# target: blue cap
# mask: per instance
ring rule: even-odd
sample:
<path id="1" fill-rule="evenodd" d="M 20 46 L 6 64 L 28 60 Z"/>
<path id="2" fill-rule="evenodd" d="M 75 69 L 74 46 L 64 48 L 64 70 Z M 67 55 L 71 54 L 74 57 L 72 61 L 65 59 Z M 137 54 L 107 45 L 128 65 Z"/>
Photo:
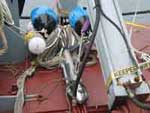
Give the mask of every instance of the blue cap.
<path id="1" fill-rule="evenodd" d="M 86 10 L 81 7 L 77 6 L 76 8 L 71 11 L 69 15 L 69 20 L 70 24 L 74 29 L 75 27 L 75 25 L 77 21 L 78 21 L 84 16 L 88 17 L 88 15 L 86 11 Z"/>
<path id="2" fill-rule="evenodd" d="M 52 17 L 53 17 L 56 22 L 58 22 L 58 17 L 56 13 L 50 8 L 46 6 L 41 6 L 39 7 L 38 7 L 32 10 L 31 15 L 31 19 L 33 24 L 35 20 L 38 16 L 39 16 L 43 14 L 47 14 Z"/>

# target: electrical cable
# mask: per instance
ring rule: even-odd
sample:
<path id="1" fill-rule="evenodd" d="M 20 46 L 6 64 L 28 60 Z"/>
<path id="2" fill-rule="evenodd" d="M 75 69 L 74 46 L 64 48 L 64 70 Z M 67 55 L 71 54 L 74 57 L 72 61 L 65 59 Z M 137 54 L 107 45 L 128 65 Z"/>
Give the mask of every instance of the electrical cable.
<path id="1" fill-rule="evenodd" d="M 146 15 L 150 14 L 150 10 L 139 10 L 141 11 L 137 11 L 137 15 L 139 15 L 148 14 Z M 123 16 L 128 16 L 136 14 L 135 13 L 135 11 L 131 12 L 122 13 Z"/>
<path id="2" fill-rule="evenodd" d="M 132 56 L 132 52 L 129 44 L 127 39 L 126 38 L 125 34 L 124 34 L 117 24 L 110 19 L 104 12 L 102 9 L 101 4 L 99 1 L 100 0 L 95 0 L 96 10 L 96 23 L 95 21 L 96 25 L 94 27 L 93 33 L 90 39 L 91 39 L 90 41 L 90 45 L 89 45 L 87 50 L 83 59 L 83 61 L 79 69 L 79 73 L 78 73 L 76 82 L 75 87 L 74 94 L 75 98 L 76 96 L 78 85 L 80 81 L 80 79 L 81 77 L 86 63 L 87 57 L 89 54 L 91 48 L 94 42 L 98 27 L 100 18 L 100 12 L 102 16 L 103 14 L 103 17 L 107 19 L 119 32 L 123 38 L 129 51 L 129 54 L 130 56 L 134 62 L 137 67 L 138 65 L 138 64 L 135 59 L 133 55 Z M 98 19 L 99 17 L 99 21 Z"/>
<path id="3" fill-rule="evenodd" d="M 135 105 L 141 108 L 146 110 L 150 110 L 150 104 L 148 104 L 144 103 L 137 99 L 135 94 L 134 94 L 130 88 L 126 88 L 126 93 L 127 91 L 128 96 Z"/>
<path id="4" fill-rule="evenodd" d="M 93 43 L 94 43 L 97 32 L 99 26 L 100 18 L 100 12 L 101 6 L 99 0 L 95 0 L 95 3 L 96 7 L 95 5 L 96 13 L 96 19 L 94 27 L 93 32 L 90 38 L 90 44 L 88 46 L 86 52 L 85 50 L 85 55 L 84 56 L 81 64 L 79 68 L 79 72 L 77 74 L 77 78 L 74 85 L 75 85 L 73 93 L 74 97 L 76 97 L 77 93 L 78 86 L 80 82 L 80 80 L 82 76 L 82 74 L 84 70 L 88 56 L 92 47 Z"/>
<path id="5" fill-rule="evenodd" d="M 103 11 L 101 8 L 101 14 L 112 24 L 113 24 L 122 36 L 126 44 L 129 51 L 130 57 L 132 58 L 138 68 L 138 64 L 135 59 L 133 55 L 132 54 L 132 50 L 131 52 L 130 46 L 127 40 L 125 35 L 116 23 L 111 20 Z M 128 96 L 132 101 L 133 102 L 138 106 L 141 108 L 148 110 L 150 110 L 150 105 L 145 103 L 143 103 L 136 98 L 134 93 L 131 92 L 133 91 L 129 88 L 126 89 Z"/>
<path id="6" fill-rule="evenodd" d="M 141 25 L 142 24 L 138 24 L 134 23 L 136 22 L 136 19 L 139 7 L 140 7 L 141 2 L 142 1 L 138 0 L 136 5 L 136 9 L 134 13 L 134 18 L 133 16 L 132 22 L 127 22 L 126 20 L 126 24 L 131 25 L 130 29 L 129 38 L 130 39 L 131 39 L 133 32 L 133 26 L 141 28 L 148 29 L 150 28 L 149 26 Z M 141 54 L 141 59 L 142 57 L 143 56 L 149 57 L 149 53 L 144 52 L 139 50 L 132 45 L 132 44 L 131 42 L 131 47 L 133 50 L 135 52 L 139 54 Z M 143 73 L 141 72 L 139 68 L 138 72 L 139 75 Z M 138 61 L 135 59 L 136 64 L 138 64 L 138 68 L 139 66 Z M 117 11 L 117 9 L 115 6 L 116 9 Z M 115 3 L 113 4 L 115 5 Z"/>
<path id="7" fill-rule="evenodd" d="M 125 42 L 127 47 L 129 51 L 129 54 L 132 59 L 137 67 L 138 67 L 138 65 L 133 55 L 132 56 L 132 52 L 129 44 L 127 39 L 126 38 L 125 34 L 124 34 L 117 24 L 110 19 L 104 12 L 101 7 L 100 10 L 100 11 L 103 16 L 104 17 L 117 29 L 123 38 L 124 42 Z"/>
<path id="8" fill-rule="evenodd" d="M 123 29 L 124 29 L 121 19 L 119 19 L 119 20 L 121 27 L 122 28 L 120 28 L 122 32 L 124 35 L 123 39 L 124 39 L 125 44 L 126 42 L 126 46 L 129 52 L 129 55 L 136 66 L 137 67 L 139 68 L 139 64 L 138 61 L 135 56 L 134 52 L 135 48 L 134 50 L 132 44 L 130 45 L 126 37 L 126 35 Z M 115 0 L 113 0 L 113 1 L 116 11 L 118 18 L 120 18 L 120 17 L 119 14 L 120 16 L 119 11 L 117 7 L 117 4 Z M 135 73 L 138 75 L 141 75 L 142 73 L 140 69 L 137 69 L 139 70 Z M 136 9 L 137 12 L 140 2 L 140 0 L 137 2 Z M 128 35 L 129 39 L 131 39 L 132 33 L 132 28 L 130 31 L 129 37 Z M 136 15 L 137 16 L 135 11 L 135 17 L 134 15 L 133 21 L 137 20 L 136 19 Z"/>
<path id="9" fill-rule="evenodd" d="M 126 33 L 125 35 L 124 31 L 121 31 L 124 29 L 122 29 L 112 20 L 106 15 L 102 9 L 102 8 L 99 9 L 102 11 L 100 11 L 104 18 L 107 20 L 118 30 L 122 37 L 125 43 L 128 50 L 129 55 L 133 62 L 136 67 L 140 67 L 139 66 L 138 62 L 135 56 L 134 55 L 133 51 L 132 50 L 132 45 L 131 47 L 126 37 Z M 140 69 L 135 73 L 138 75 L 142 74 L 141 70 Z M 115 8 L 117 11 L 117 16 L 119 14 L 117 8 L 116 9 L 116 5 L 114 2 Z"/>

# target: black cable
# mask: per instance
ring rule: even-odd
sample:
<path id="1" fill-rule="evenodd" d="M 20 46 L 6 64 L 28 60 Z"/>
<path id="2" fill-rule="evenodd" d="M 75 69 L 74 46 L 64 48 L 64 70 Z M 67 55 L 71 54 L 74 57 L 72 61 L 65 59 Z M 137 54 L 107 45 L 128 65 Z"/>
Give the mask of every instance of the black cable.
<path id="1" fill-rule="evenodd" d="M 20 16 L 20 19 L 23 19 L 28 20 L 32 18 L 29 16 Z"/>
<path id="2" fill-rule="evenodd" d="M 114 25 L 119 32 L 123 38 L 129 51 L 129 54 L 131 58 L 132 58 L 138 68 L 138 65 L 133 55 L 132 54 L 131 49 L 130 51 L 130 47 L 125 35 L 116 23 L 111 20 L 104 12 L 101 8 L 100 11 L 101 9 L 101 14 L 113 25 Z M 133 103 L 136 103 L 134 104 L 143 109 L 150 110 L 150 104 L 148 104 L 144 103 L 137 99 L 135 94 L 134 94 L 130 88 L 126 88 L 126 93 L 127 91 L 128 96 L 131 100 Z"/>
<path id="3" fill-rule="evenodd" d="M 137 11 L 137 15 L 150 14 L 150 10 L 144 10 L 142 11 Z M 132 11 L 134 12 L 127 12 L 121 14 L 124 16 L 135 15 L 136 11 Z"/>
<path id="4" fill-rule="evenodd" d="M 131 57 L 134 62 L 134 63 L 138 68 L 138 64 L 135 59 L 133 55 L 129 44 L 127 39 L 126 38 L 125 34 L 123 32 L 119 26 L 106 15 L 102 9 L 101 7 L 100 10 L 100 11 L 104 18 L 105 18 L 117 29 L 123 38 L 123 39 L 126 44 L 126 46 L 129 52 L 130 57 Z"/>
<path id="5" fill-rule="evenodd" d="M 94 26 L 93 33 L 90 39 L 90 43 L 89 46 L 88 46 L 84 56 L 83 59 L 82 63 L 79 69 L 79 71 L 77 75 L 77 79 L 75 83 L 74 95 L 76 98 L 76 96 L 78 85 L 80 81 L 82 74 L 84 70 L 85 64 L 86 66 L 86 61 L 90 51 L 95 39 L 96 34 L 98 29 L 100 18 L 100 14 L 110 22 L 119 32 L 123 38 L 124 42 L 125 42 L 127 47 L 129 51 L 129 54 L 132 59 L 137 67 L 138 67 L 138 62 L 137 64 L 136 60 L 133 55 L 129 44 L 127 39 L 126 38 L 125 34 L 123 32 L 119 26 L 106 15 L 102 9 L 101 5 L 100 0 L 95 0 L 96 10 L 96 21 Z"/>
<path id="6" fill-rule="evenodd" d="M 22 14 L 25 2 L 25 0 L 18 0 L 18 4 L 19 12 L 19 16 L 21 16 L 21 14 Z"/>
<path id="7" fill-rule="evenodd" d="M 138 67 L 138 64 L 135 59 L 133 55 L 132 54 L 131 49 L 130 51 L 130 47 L 125 35 L 116 23 L 111 20 L 103 11 L 101 8 L 101 14 L 113 25 L 114 25 L 119 32 L 123 38 L 129 51 L 129 54 L 130 56 L 133 60 L 137 67 Z M 148 104 L 144 103 L 137 99 L 135 94 L 134 94 L 130 88 L 126 88 L 126 93 L 127 91 L 128 96 L 131 100 L 133 103 L 136 103 L 134 104 L 143 109 L 150 110 L 150 104 Z"/>
<path id="8" fill-rule="evenodd" d="M 135 95 L 130 88 L 126 88 L 126 93 L 127 91 L 128 96 L 135 105 L 141 108 L 146 110 L 150 110 L 150 104 L 148 104 L 144 103 L 137 99 Z"/>
<path id="9" fill-rule="evenodd" d="M 82 76 L 82 74 L 84 70 L 86 63 L 88 57 L 92 46 L 95 40 L 96 35 L 98 30 L 100 19 L 100 8 L 101 6 L 99 0 L 95 0 L 95 2 L 96 8 L 95 6 L 96 10 L 96 19 L 94 27 L 93 32 L 90 38 L 90 42 L 88 46 L 86 52 L 85 50 L 85 54 L 83 58 L 82 62 L 80 66 L 79 71 L 77 74 L 77 78 L 75 82 L 74 92 L 73 93 L 74 97 L 76 97 L 77 93 L 78 86 L 80 82 L 80 80 Z"/>

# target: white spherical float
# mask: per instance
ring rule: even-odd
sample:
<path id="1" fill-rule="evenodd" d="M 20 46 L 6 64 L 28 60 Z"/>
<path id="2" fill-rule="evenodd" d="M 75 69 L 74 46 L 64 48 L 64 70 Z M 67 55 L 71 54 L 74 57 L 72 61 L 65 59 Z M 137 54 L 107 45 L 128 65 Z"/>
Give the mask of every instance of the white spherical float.
<path id="1" fill-rule="evenodd" d="M 46 48 L 46 43 L 44 39 L 40 37 L 33 37 L 33 38 L 29 40 L 28 46 L 29 50 L 32 54 L 38 55 L 42 53 L 43 53 Z"/>

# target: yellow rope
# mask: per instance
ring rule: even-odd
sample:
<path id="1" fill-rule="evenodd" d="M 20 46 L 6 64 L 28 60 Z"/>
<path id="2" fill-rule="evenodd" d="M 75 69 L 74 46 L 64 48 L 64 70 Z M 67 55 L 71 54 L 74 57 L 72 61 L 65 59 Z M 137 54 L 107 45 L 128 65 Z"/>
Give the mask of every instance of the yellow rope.
<path id="1" fill-rule="evenodd" d="M 35 36 L 35 32 L 28 32 L 26 35 L 25 33 L 24 40 L 26 43 L 30 41 L 29 40 L 33 38 Z"/>
<path id="2" fill-rule="evenodd" d="M 150 26 L 142 24 L 131 22 L 129 21 L 125 21 L 126 24 L 134 27 L 145 29 L 150 29 Z"/>

